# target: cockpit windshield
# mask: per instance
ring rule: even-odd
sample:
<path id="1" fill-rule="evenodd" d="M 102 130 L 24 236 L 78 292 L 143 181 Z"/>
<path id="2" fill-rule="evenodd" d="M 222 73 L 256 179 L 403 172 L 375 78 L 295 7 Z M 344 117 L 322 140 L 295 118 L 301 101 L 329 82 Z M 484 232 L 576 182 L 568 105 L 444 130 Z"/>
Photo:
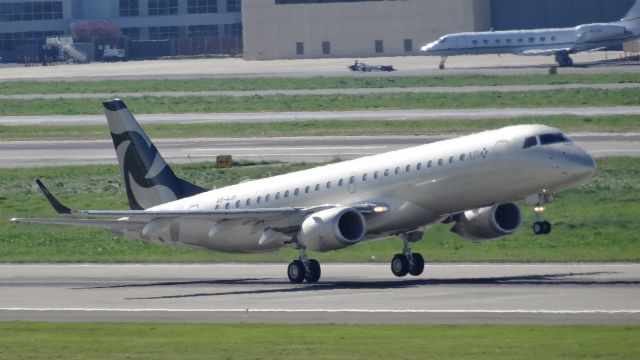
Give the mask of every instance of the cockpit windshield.
<path id="1" fill-rule="evenodd" d="M 546 134 L 540 135 L 540 141 L 541 145 L 546 145 L 558 143 L 571 143 L 571 140 L 563 134 L 561 133 L 556 133 L 554 134 Z"/>
<path id="2" fill-rule="evenodd" d="M 571 143 L 571 140 L 562 133 L 554 133 L 552 134 L 543 134 L 538 137 L 534 136 L 527 137 L 524 141 L 523 148 L 524 149 L 530 148 L 539 145 L 546 145 L 558 143 Z"/>

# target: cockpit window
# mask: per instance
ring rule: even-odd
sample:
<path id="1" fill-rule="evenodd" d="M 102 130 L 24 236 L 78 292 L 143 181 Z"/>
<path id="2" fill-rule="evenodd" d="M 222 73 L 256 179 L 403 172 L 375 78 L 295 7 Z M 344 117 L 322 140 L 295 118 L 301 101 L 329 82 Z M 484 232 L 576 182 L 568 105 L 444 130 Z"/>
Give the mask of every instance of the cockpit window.
<path id="1" fill-rule="evenodd" d="M 447 40 L 447 38 L 446 37 L 442 37 L 440 41 L 441 43 L 445 43 Z"/>
<path id="2" fill-rule="evenodd" d="M 540 135 L 540 143 L 543 145 L 547 145 L 557 143 L 569 143 L 572 141 L 571 140 L 561 133 L 556 133 L 554 134 L 546 134 Z"/>
<path id="3" fill-rule="evenodd" d="M 532 137 L 527 137 L 524 142 L 523 149 L 526 149 L 537 145 L 538 144 L 537 139 L 535 136 L 530 136 Z"/>

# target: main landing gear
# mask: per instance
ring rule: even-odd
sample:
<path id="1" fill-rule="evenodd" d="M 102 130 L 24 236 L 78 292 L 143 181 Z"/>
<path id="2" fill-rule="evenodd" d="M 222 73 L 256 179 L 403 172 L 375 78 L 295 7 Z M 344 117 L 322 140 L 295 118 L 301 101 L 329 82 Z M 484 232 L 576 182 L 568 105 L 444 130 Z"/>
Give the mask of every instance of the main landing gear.
<path id="1" fill-rule="evenodd" d="M 445 68 L 445 63 L 448 57 L 446 56 L 442 56 L 441 59 L 441 61 L 438 67 L 439 67 L 440 70 L 444 70 Z"/>
<path id="2" fill-rule="evenodd" d="M 545 235 L 550 233 L 552 228 L 551 224 L 547 221 L 542 218 L 542 213 L 545 209 L 544 204 L 553 201 L 553 194 L 543 192 L 543 193 L 538 194 L 538 200 L 534 208 L 534 211 L 536 215 L 536 220 L 533 225 L 532 228 L 536 235 Z"/>
<path id="3" fill-rule="evenodd" d="M 564 52 L 560 52 L 562 53 L 556 53 L 555 58 L 556 61 L 560 67 L 569 67 L 573 66 L 573 61 L 570 57 L 568 53 Z"/>
<path id="4" fill-rule="evenodd" d="M 409 243 L 419 241 L 423 236 L 423 231 L 412 231 L 406 233 L 400 234 L 404 244 L 402 254 L 396 254 L 391 261 L 391 269 L 394 275 L 398 277 L 402 277 L 408 274 L 415 276 L 422 274 L 424 270 L 424 259 L 420 253 L 412 253 Z"/>
<path id="5" fill-rule="evenodd" d="M 295 260 L 290 263 L 288 267 L 287 274 L 291 283 L 301 283 L 306 280 L 309 283 L 316 283 L 320 279 L 321 271 L 320 263 L 314 259 L 308 259 L 306 255 L 305 248 L 299 248 L 300 253 L 299 260 Z"/>

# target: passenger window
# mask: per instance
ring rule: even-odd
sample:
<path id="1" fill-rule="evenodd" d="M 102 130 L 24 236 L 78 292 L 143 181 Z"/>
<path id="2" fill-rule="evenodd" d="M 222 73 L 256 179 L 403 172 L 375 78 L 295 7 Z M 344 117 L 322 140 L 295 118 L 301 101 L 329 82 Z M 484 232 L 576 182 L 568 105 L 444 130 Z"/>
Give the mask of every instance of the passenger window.
<path id="1" fill-rule="evenodd" d="M 427 167 L 430 168 L 431 168 L 433 163 L 432 160 L 429 160 L 427 164 Z"/>
<path id="2" fill-rule="evenodd" d="M 422 166 L 422 163 L 421 162 L 417 164 L 416 167 L 417 170 L 421 170 Z"/>
<path id="3" fill-rule="evenodd" d="M 461 154 L 459 158 L 460 161 L 463 162 L 465 160 L 466 156 L 465 154 Z"/>
<path id="4" fill-rule="evenodd" d="M 230 205 L 230 203 L 226 203 L 225 205 L 225 209 L 229 209 Z"/>
<path id="5" fill-rule="evenodd" d="M 326 189 L 330 189 L 331 187 L 331 181 L 330 181 L 326 183 Z"/>
<path id="6" fill-rule="evenodd" d="M 384 176 L 389 176 L 390 172 L 389 168 L 388 170 L 387 168 L 384 173 Z"/>
<path id="7" fill-rule="evenodd" d="M 438 165 L 441 166 L 444 164 L 443 159 L 439 159 L 438 161 Z"/>
<path id="8" fill-rule="evenodd" d="M 411 165 L 407 165 L 405 169 L 405 172 L 410 172 L 411 168 Z"/>
<path id="9" fill-rule="evenodd" d="M 299 188 L 296 188 L 294 191 L 294 196 L 298 196 L 299 194 Z"/>
<path id="10" fill-rule="evenodd" d="M 529 43 L 534 43 L 535 42 L 535 38 L 533 37 L 531 37 L 528 39 Z"/>
<path id="11" fill-rule="evenodd" d="M 268 202 L 270 199 L 270 194 L 267 194 L 265 197 L 265 202 Z"/>
<path id="12" fill-rule="evenodd" d="M 341 179 L 343 178 L 339 179 L 338 186 L 341 187 L 343 186 L 343 179 Z"/>
<path id="13" fill-rule="evenodd" d="M 280 199 L 280 192 L 277 192 L 275 196 L 275 199 L 278 200 Z"/>
<path id="14" fill-rule="evenodd" d="M 519 38 L 518 41 L 518 43 L 522 43 L 524 40 L 521 38 Z"/>
<path id="15" fill-rule="evenodd" d="M 397 176 L 399 174 L 400 170 L 400 168 L 398 167 L 396 167 L 394 172 Z"/>
<path id="16" fill-rule="evenodd" d="M 546 37 L 540 37 L 540 39 L 538 39 L 542 42 L 545 42 L 546 41 Z"/>
<path id="17" fill-rule="evenodd" d="M 529 148 L 534 146 L 538 145 L 537 139 L 535 136 L 531 136 L 526 138 L 523 147 L 523 149 Z"/>
<path id="18" fill-rule="evenodd" d="M 305 193 L 309 193 L 310 189 L 310 186 L 306 186 L 305 189 Z"/>
<path id="19" fill-rule="evenodd" d="M 510 43 L 511 45 L 512 41 L 511 39 L 507 39 L 506 41 L 509 45 Z"/>
<path id="20" fill-rule="evenodd" d="M 239 200 L 237 201 L 236 202 L 235 207 L 238 208 L 240 208 L 241 201 Z"/>
<path id="21" fill-rule="evenodd" d="M 488 43 L 489 45 L 489 40 L 485 39 L 483 40 L 483 44 L 487 45 Z"/>
<path id="22" fill-rule="evenodd" d="M 362 180 L 363 182 L 367 181 L 368 175 L 367 177 L 367 173 L 365 173 L 364 175 L 363 173 Z"/>
<path id="23" fill-rule="evenodd" d="M 454 161 L 454 156 L 450 156 L 449 161 L 449 163 L 453 163 Z"/>
<path id="24" fill-rule="evenodd" d="M 351 176 L 349 180 L 350 185 L 351 184 L 354 184 L 355 181 L 355 177 L 353 176 Z"/>
<path id="25" fill-rule="evenodd" d="M 258 204 L 262 203 L 261 202 L 261 196 L 258 196 L 256 202 Z"/>
<path id="26" fill-rule="evenodd" d="M 246 199 L 245 206 L 250 206 L 250 199 Z"/>
<path id="27" fill-rule="evenodd" d="M 290 193 L 290 192 L 288 189 L 286 192 L 285 190 L 284 197 L 284 198 L 288 198 Z"/>
<path id="28" fill-rule="evenodd" d="M 474 40 L 471 42 L 475 45 L 479 44 L 478 43 L 478 40 Z"/>
<path id="29" fill-rule="evenodd" d="M 379 171 L 375 171 L 374 174 L 374 179 L 377 179 L 379 176 Z"/>
<path id="30" fill-rule="evenodd" d="M 218 203 L 215 207 L 215 210 L 217 210 L 221 207 L 220 206 Z"/>
<path id="31" fill-rule="evenodd" d="M 315 189 L 316 192 L 320 190 L 320 184 L 316 184 Z"/>

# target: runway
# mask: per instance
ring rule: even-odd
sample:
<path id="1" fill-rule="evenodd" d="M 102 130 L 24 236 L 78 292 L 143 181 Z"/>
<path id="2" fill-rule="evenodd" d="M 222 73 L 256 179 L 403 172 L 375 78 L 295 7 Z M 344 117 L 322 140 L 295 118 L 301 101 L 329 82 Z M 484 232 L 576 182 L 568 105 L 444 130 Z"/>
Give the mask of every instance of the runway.
<path id="1" fill-rule="evenodd" d="M 566 116 L 582 116 L 587 117 L 640 115 L 640 106 L 614 106 L 612 107 L 574 107 L 542 108 L 491 108 L 469 109 L 425 109 L 403 110 L 362 110 L 340 111 L 276 112 L 204 113 L 172 114 L 134 114 L 137 120 L 142 124 L 182 124 L 251 123 L 293 122 L 321 120 L 342 121 L 358 121 L 381 120 L 389 121 L 400 120 L 441 120 L 458 119 L 469 120 L 492 119 L 506 119 L 524 117 Z M 105 115 L 40 115 L 38 116 L 0 116 L 0 125 L 14 126 L 29 125 L 106 125 Z"/>
<path id="2" fill-rule="evenodd" d="M 347 136 L 309 137 L 202 139 L 156 139 L 154 142 L 166 160 L 172 163 L 182 163 L 214 161 L 217 155 L 230 154 L 237 160 L 276 160 L 286 162 L 321 162 L 339 159 L 350 159 L 439 141 L 453 136 Z M 0 167 L 7 168 L 96 164 L 117 164 L 111 140 L 87 141 L 65 141 L 0 141 Z M 576 142 L 595 157 L 614 156 L 640 156 L 640 134 L 579 133 L 570 135 Z"/>
<path id="3" fill-rule="evenodd" d="M 394 278 L 387 264 L 323 264 L 323 276 L 320 283 L 293 285 L 286 280 L 286 264 L 136 265 L 0 265 L 0 320 L 79 321 L 221 322 L 316 323 L 433 323 L 456 324 L 481 323 L 600 324 L 640 323 L 640 264 L 444 264 L 428 265 L 423 275 L 416 278 Z"/>

